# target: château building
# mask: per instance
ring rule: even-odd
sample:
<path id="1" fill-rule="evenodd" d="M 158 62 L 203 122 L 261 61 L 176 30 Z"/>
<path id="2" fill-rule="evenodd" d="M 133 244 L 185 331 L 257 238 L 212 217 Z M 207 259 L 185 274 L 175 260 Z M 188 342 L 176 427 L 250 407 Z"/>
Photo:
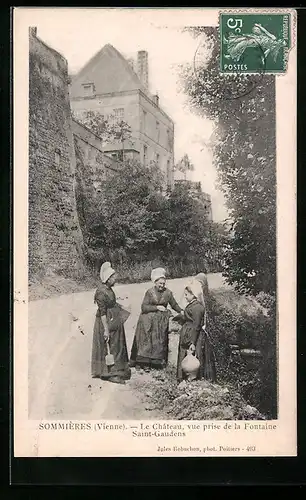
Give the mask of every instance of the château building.
<path id="1" fill-rule="evenodd" d="M 76 117 L 80 119 L 83 114 L 88 111 L 98 111 L 109 121 L 114 123 L 123 120 L 131 127 L 132 135 L 130 139 L 126 139 L 121 143 L 109 144 L 104 147 L 104 152 L 114 158 L 118 157 L 118 151 L 123 150 L 125 156 L 137 159 L 147 166 L 151 162 L 158 164 L 164 175 L 165 185 L 173 188 L 174 182 L 173 174 L 174 160 L 174 124 L 172 120 L 160 105 L 158 95 L 151 95 L 149 88 L 149 76 L 148 53 L 144 50 L 137 52 L 137 62 L 125 59 L 112 45 L 107 44 L 72 78 L 70 89 L 70 97 L 71 107 Z"/>

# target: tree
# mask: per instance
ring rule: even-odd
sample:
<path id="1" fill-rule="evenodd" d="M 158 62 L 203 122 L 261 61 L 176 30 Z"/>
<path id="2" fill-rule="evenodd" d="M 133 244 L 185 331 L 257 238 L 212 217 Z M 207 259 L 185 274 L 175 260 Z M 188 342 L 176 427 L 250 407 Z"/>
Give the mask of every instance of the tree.
<path id="1" fill-rule="evenodd" d="M 161 194 L 162 180 L 162 175 L 154 165 L 145 167 L 141 163 L 131 160 L 126 160 L 120 164 L 120 171 L 108 177 L 103 186 L 103 191 L 95 212 L 95 217 L 92 221 L 92 245 L 97 248 L 105 248 L 108 253 L 119 248 L 123 249 L 128 256 L 139 254 L 148 255 L 166 235 L 164 227 L 160 224 L 161 216 L 166 200 Z"/>
<path id="2" fill-rule="evenodd" d="M 192 197 L 187 186 L 179 185 L 173 190 L 168 199 L 167 213 L 168 245 L 168 254 L 171 259 L 181 261 L 186 264 L 193 264 L 193 271 L 198 272 L 207 270 L 216 264 L 216 251 L 220 250 L 223 243 L 219 237 L 219 232 L 215 224 L 207 219 L 207 215 L 202 203 L 198 200 Z"/>
<path id="3" fill-rule="evenodd" d="M 181 73 L 184 90 L 189 97 L 190 107 L 203 116 L 210 118 L 215 123 L 214 162 L 218 173 L 219 183 L 224 193 L 232 222 L 227 248 L 224 273 L 229 283 L 234 284 L 238 290 L 255 294 L 261 291 L 274 295 L 276 290 L 276 177 L 275 106 L 275 78 L 271 75 L 224 75 L 219 72 L 220 49 L 218 29 L 214 28 L 204 28 L 193 31 L 195 36 L 206 35 L 206 43 L 210 56 L 206 64 L 198 65 L 195 73 L 193 66 L 184 66 Z"/>
<path id="4" fill-rule="evenodd" d="M 190 160 L 187 154 L 185 154 L 177 164 L 175 168 L 175 170 L 182 172 L 184 174 L 184 178 L 186 181 L 187 176 L 187 172 L 192 171 L 194 170 L 194 166 Z"/>
<path id="5" fill-rule="evenodd" d="M 113 140 L 109 142 L 121 143 L 121 150 L 118 155 L 118 159 L 122 161 L 124 160 L 124 151 L 126 144 L 127 146 L 128 143 L 129 147 L 134 144 L 132 140 L 132 134 L 131 127 L 124 121 L 122 120 L 119 122 L 114 123 L 111 127 L 112 139 Z"/>
<path id="6" fill-rule="evenodd" d="M 132 137 L 132 133 L 131 128 L 128 123 L 122 120 L 118 122 L 109 120 L 104 118 L 104 115 L 97 111 L 87 111 L 78 117 L 74 112 L 73 117 L 98 136 L 102 139 L 104 145 L 114 143 L 121 143 L 123 152 L 124 148 L 124 144 L 127 140 L 129 144 L 133 144 Z"/>
<path id="7" fill-rule="evenodd" d="M 87 224 L 89 231 L 90 249 L 95 251 L 98 256 L 97 269 L 101 259 L 108 258 L 112 260 L 114 255 L 123 255 L 126 262 L 149 261 L 158 258 L 174 272 L 185 273 L 202 271 L 208 269 L 214 262 L 216 250 L 220 250 L 221 241 L 214 225 L 207 220 L 206 213 L 201 203 L 192 197 L 185 186 L 176 188 L 167 198 L 162 193 L 163 176 L 155 163 L 145 167 L 140 163 L 133 160 L 127 160 L 117 165 L 120 171 L 109 176 L 104 183 L 103 190 Z"/>

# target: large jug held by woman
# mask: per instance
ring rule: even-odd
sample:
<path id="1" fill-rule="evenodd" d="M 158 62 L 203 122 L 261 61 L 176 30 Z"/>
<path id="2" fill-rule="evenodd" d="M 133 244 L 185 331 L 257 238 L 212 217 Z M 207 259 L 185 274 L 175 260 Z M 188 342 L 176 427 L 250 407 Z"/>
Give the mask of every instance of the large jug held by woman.
<path id="1" fill-rule="evenodd" d="M 192 380 L 196 379 L 200 365 L 200 363 L 196 356 L 193 354 L 191 350 L 188 350 L 186 355 L 182 362 L 181 366 L 183 371 L 186 375 L 188 379 L 188 380 Z"/>

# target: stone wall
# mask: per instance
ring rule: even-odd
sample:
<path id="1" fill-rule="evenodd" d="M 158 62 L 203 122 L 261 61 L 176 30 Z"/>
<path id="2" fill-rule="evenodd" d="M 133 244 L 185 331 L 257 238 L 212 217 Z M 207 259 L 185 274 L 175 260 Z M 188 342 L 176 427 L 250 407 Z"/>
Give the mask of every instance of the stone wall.
<path id="1" fill-rule="evenodd" d="M 76 161 L 76 192 L 77 208 L 82 231 L 85 243 L 89 243 L 88 238 L 90 227 L 99 217 L 99 205 L 101 202 L 103 183 L 109 175 L 116 174 L 119 168 L 118 163 L 104 153 L 102 149 L 102 140 L 76 120 L 72 120 L 72 129 L 74 138 L 74 142 Z"/>
<path id="2" fill-rule="evenodd" d="M 67 61 L 58 53 L 49 47 L 36 37 L 35 31 L 30 30 L 29 51 L 29 281 L 40 279 L 49 272 L 53 272 L 74 278 L 82 275 L 84 270 L 83 257 L 83 239 L 76 208 L 75 189 L 75 173 L 76 163 L 73 139 L 71 114 L 68 89 Z"/>

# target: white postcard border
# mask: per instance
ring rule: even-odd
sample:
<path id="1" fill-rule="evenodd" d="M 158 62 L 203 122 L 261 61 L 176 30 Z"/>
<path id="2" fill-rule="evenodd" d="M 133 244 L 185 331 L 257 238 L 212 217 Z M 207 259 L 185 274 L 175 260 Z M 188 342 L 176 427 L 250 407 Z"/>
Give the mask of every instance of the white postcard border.
<path id="1" fill-rule="evenodd" d="M 91 430 L 75 430 L 73 420 L 70 430 L 39 430 L 39 421 L 28 420 L 28 348 L 27 344 L 28 306 L 28 240 L 27 236 L 28 218 L 28 27 L 35 26 L 41 15 L 50 18 L 60 10 L 63 16 L 66 9 L 32 9 L 16 8 L 14 12 L 14 170 L 14 328 L 13 336 L 14 376 L 14 457 L 110 457 L 215 456 L 230 457 L 247 456 L 296 456 L 297 450 L 296 421 L 296 147 L 296 121 L 297 117 L 296 100 L 296 44 L 290 51 L 287 74 L 276 78 L 277 120 L 277 237 L 279 304 L 279 419 L 275 421 L 260 422 L 250 421 L 217 421 L 209 422 L 167 421 L 163 422 L 145 421 L 143 425 L 158 426 L 162 423 L 181 425 L 185 428 L 186 438 L 132 437 L 132 430 L 98 430 L 96 424 L 101 421 L 90 421 Z M 217 25 L 219 9 L 140 9 L 138 14 L 156 24 L 173 26 L 184 25 Z M 109 421 L 106 425 L 140 426 L 141 421 Z M 256 424 L 277 426 L 274 430 L 251 430 Z M 180 451 L 180 447 L 200 447 L 207 452 Z M 70 15 L 84 15 L 84 9 L 68 9 Z M 203 430 L 203 426 L 210 424 L 216 429 Z M 188 425 L 199 425 L 200 429 L 188 429 Z M 214 448 L 220 446 L 228 449 L 215 452 Z M 134 8 L 131 16 L 137 15 Z"/>

